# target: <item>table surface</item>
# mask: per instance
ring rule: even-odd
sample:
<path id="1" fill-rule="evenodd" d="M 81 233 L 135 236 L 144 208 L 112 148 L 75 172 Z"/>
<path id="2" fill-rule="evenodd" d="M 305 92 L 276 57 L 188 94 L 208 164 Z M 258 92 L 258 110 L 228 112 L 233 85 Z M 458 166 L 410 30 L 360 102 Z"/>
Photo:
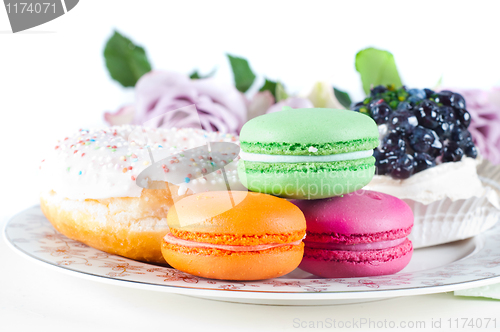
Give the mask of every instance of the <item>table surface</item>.
<path id="1" fill-rule="evenodd" d="M 485 323 L 487 319 L 497 318 L 496 327 L 500 329 L 500 302 L 491 299 L 456 297 L 451 293 L 406 297 L 356 304 L 329 306 L 265 306 L 220 302 L 158 292 L 134 289 L 87 280 L 66 274 L 33 262 L 13 251 L 1 238 L 0 243 L 0 260 L 2 268 L 0 275 L 0 325 L 2 331 L 25 331 L 29 330 L 46 331 L 111 331 L 115 330 L 128 331 L 163 328 L 167 331 L 234 331 L 285 331 L 329 329 L 339 325 L 358 327 L 367 330 L 389 330 L 391 326 L 424 324 L 426 330 L 453 330 L 454 324 L 469 324 L 472 318 L 477 323 L 479 318 Z M 10 216 L 3 216 L 0 226 L 2 230 Z M 466 325 L 464 331 L 472 328 Z M 494 326 L 490 323 L 489 330 Z"/>

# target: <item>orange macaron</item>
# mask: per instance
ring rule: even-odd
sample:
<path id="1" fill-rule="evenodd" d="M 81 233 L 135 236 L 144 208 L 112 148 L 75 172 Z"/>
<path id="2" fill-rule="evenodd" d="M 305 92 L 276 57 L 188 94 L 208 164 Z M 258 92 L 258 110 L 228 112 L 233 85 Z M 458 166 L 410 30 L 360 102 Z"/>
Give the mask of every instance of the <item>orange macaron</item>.
<path id="1" fill-rule="evenodd" d="M 304 246 L 302 240 L 305 236 L 306 224 L 304 215 L 295 205 L 283 199 L 269 195 L 242 191 L 221 191 L 196 194 L 178 201 L 168 212 L 167 220 L 170 231 L 164 238 L 162 244 L 162 253 L 166 261 L 176 269 L 201 277 L 228 280 L 255 280 L 273 278 L 287 274 L 298 266 L 303 256 Z"/>

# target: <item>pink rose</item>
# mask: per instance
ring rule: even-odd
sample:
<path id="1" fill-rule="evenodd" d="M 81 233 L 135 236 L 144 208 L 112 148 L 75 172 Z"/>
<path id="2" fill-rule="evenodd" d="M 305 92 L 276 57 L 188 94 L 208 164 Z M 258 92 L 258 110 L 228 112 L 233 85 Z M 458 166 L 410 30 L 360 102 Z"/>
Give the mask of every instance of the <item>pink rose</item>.
<path id="1" fill-rule="evenodd" d="M 263 91 L 261 92 L 257 92 L 251 99 L 247 99 L 247 115 L 248 121 L 258 116 L 265 114 L 268 109 L 276 102 L 272 94 L 268 91 Z"/>
<path id="2" fill-rule="evenodd" d="M 500 164 L 500 87 L 495 87 L 489 91 L 477 90 L 476 89 L 466 90 L 452 89 L 450 90 L 461 94 L 466 99 L 466 108 L 471 116 L 471 122 L 468 128 L 472 136 L 477 147 L 483 156 L 495 164 Z"/>
<path id="3" fill-rule="evenodd" d="M 142 124 L 148 121 L 157 122 L 148 124 L 158 127 L 192 127 L 199 128 L 201 123 L 202 128 L 209 131 L 237 134 L 247 119 L 247 110 L 244 97 L 235 87 L 229 84 L 224 84 L 212 78 L 202 79 L 191 79 L 186 75 L 174 72 L 164 71 L 153 71 L 144 75 L 137 83 L 135 88 L 136 98 L 133 109 L 127 108 L 119 110 L 115 113 L 106 113 L 105 118 L 109 123 L 117 122 L 124 123 L 133 113 L 132 124 Z M 179 111 L 175 112 L 169 112 L 194 104 L 198 112 L 198 116 L 190 112 Z"/>

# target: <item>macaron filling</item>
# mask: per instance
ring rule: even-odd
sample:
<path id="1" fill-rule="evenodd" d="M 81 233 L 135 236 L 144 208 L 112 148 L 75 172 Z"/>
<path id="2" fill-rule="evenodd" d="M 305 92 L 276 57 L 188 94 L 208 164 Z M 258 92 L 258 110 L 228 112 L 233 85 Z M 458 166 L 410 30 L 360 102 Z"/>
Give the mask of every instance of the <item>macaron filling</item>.
<path id="1" fill-rule="evenodd" d="M 239 155 L 242 160 L 256 162 L 267 162 L 272 163 L 276 162 L 283 163 L 293 163 L 316 162 L 332 162 L 361 159 L 373 156 L 373 149 L 368 150 L 358 151 L 351 152 L 325 155 L 281 155 L 267 154 L 253 153 L 241 151 Z M 310 152 L 317 152 L 317 149 L 310 147 Z"/>
<path id="2" fill-rule="evenodd" d="M 194 248 L 207 248 L 223 250 L 230 251 L 236 251 L 240 252 L 247 251 L 260 251 L 280 247 L 294 245 L 300 245 L 303 239 L 288 243 L 277 243 L 254 245 L 245 246 L 243 245 L 225 245 L 208 243 L 182 239 L 174 236 L 172 233 L 166 233 L 168 234 L 164 237 L 164 241 L 169 244 L 174 245 L 187 247 Z"/>
<path id="3" fill-rule="evenodd" d="M 411 232 L 412 226 L 405 228 L 392 230 L 383 232 L 363 234 L 353 234 L 331 233 L 320 233 L 314 229 L 314 226 L 308 226 L 314 230 L 308 230 L 307 235 L 308 243 L 315 242 L 313 243 L 330 244 L 355 245 L 372 243 L 387 242 L 394 240 L 403 239 L 407 237 Z"/>
<path id="4" fill-rule="evenodd" d="M 330 243 L 326 243 L 312 242 L 304 241 L 306 247 L 311 248 L 329 250 L 359 251 L 370 250 L 376 250 L 385 249 L 398 246 L 406 240 L 406 238 L 402 238 L 393 240 L 386 241 L 382 241 L 370 243 L 350 244 Z"/>

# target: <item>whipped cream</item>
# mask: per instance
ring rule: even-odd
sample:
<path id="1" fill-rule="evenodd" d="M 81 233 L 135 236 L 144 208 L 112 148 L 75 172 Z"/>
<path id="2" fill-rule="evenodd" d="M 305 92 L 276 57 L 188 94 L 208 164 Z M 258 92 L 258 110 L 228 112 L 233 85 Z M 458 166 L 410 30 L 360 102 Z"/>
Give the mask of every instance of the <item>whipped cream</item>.
<path id="1" fill-rule="evenodd" d="M 483 186 L 477 174 L 476 167 L 480 161 L 469 157 L 465 157 L 460 162 L 453 162 L 443 163 L 415 174 L 407 179 L 402 180 L 394 179 L 389 176 L 379 175 L 375 175 L 370 183 L 362 189 L 377 191 L 395 196 L 401 199 L 411 199 L 424 204 L 428 204 L 443 199 L 448 198 L 453 201 L 463 199 L 467 199 L 474 196 L 479 197 L 485 195 L 489 190 Z"/>
<path id="2" fill-rule="evenodd" d="M 369 150 L 357 151 L 353 152 L 336 154 L 328 155 L 314 156 L 294 155 L 276 155 L 264 154 L 252 153 L 241 151 L 240 154 L 240 158 L 245 161 L 262 162 L 294 163 L 309 162 L 333 162 L 340 161 L 361 159 L 369 157 L 373 155 L 373 150 L 371 149 Z"/>
<path id="3" fill-rule="evenodd" d="M 45 192 L 53 191 L 63 197 L 76 200 L 93 199 L 101 199 L 113 197 L 139 197 L 144 189 L 136 184 L 137 177 L 144 169 L 151 166 L 152 162 L 180 153 L 188 149 L 204 145 L 208 142 L 231 142 L 239 144 L 237 136 L 189 128 L 152 129 L 138 126 L 124 125 L 98 130 L 81 130 L 74 135 L 61 140 L 50 150 L 40 166 L 41 190 Z M 179 186 L 180 195 L 189 189 L 195 193 L 212 190 L 227 190 L 223 175 L 216 172 L 202 176 L 192 176 L 188 183 L 184 183 Z M 229 183 L 232 190 L 244 190 L 237 176 L 237 156 L 224 166 Z M 193 167 L 192 175 L 196 175 L 197 168 Z M 175 171 L 175 165 L 171 166 L 170 171 Z M 177 171 L 186 172 L 185 168 Z"/>

